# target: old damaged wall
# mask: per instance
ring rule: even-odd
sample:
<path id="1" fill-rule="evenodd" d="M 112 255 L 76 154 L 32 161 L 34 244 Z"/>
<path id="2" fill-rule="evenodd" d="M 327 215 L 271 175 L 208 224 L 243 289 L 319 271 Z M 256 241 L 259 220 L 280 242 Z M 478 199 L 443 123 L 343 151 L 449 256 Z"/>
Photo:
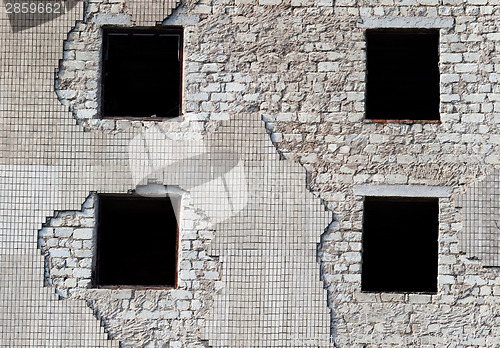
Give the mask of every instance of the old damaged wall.
<path id="1" fill-rule="evenodd" d="M 186 54 L 186 78 L 188 91 L 200 93 L 201 101 L 190 103 L 187 96 L 186 110 L 207 117 L 229 110 L 229 114 L 242 110 L 258 110 L 266 121 L 275 145 L 285 158 L 297 160 L 309 171 L 311 190 L 325 201 L 335 215 L 335 221 L 323 236 L 320 253 L 324 281 L 328 291 L 333 336 L 340 346 L 436 346 L 451 345 L 498 346 L 497 302 L 499 293 L 497 270 L 485 267 L 465 242 L 461 209 L 454 199 L 475 182 L 481 180 L 498 165 L 498 28 L 498 4 L 490 2 L 349 2 L 322 3 L 314 2 L 270 3 L 262 2 L 215 4 L 210 14 L 196 26 L 186 43 L 186 50 L 195 54 Z M 438 291 L 436 295 L 414 294 L 369 294 L 360 292 L 362 196 L 355 196 L 352 187 L 357 184 L 450 186 L 452 196 L 440 198 Z M 453 24 L 440 30 L 441 124 L 372 124 L 364 121 L 365 63 L 364 29 L 359 27 L 365 17 L 394 17 L 417 21 L 411 17 L 444 18 Z M 227 83 L 218 82 L 221 77 L 227 77 Z"/>
<path id="2" fill-rule="evenodd" d="M 205 65 L 185 59 L 183 119 L 172 122 L 157 122 L 99 119 L 99 84 L 101 48 L 101 29 L 103 25 L 135 26 L 134 16 L 126 4 L 91 2 L 84 21 L 78 23 L 68 35 L 58 73 L 55 88 L 59 100 L 69 111 L 81 130 L 100 137 L 104 152 L 95 158 L 95 163 L 125 176 L 123 182 L 131 189 L 152 182 L 165 185 L 177 185 L 191 194 L 194 208 L 206 213 L 216 236 L 208 252 L 206 243 L 211 239 L 210 231 L 190 232 L 189 226 L 197 228 L 206 221 L 196 213 L 190 218 L 181 213 L 180 285 L 178 290 L 122 290 L 92 289 L 91 258 L 95 257 L 95 244 L 90 243 L 88 226 L 75 225 L 75 220 L 85 221 L 95 215 L 87 198 L 82 211 L 58 210 L 39 232 L 39 244 L 46 257 L 46 281 L 65 299 L 85 299 L 111 337 L 126 347 L 198 347 L 203 344 L 222 347 L 247 346 L 330 346 L 330 315 L 317 261 L 317 245 L 332 216 L 305 188 L 305 170 L 291 161 L 281 162 L 257 110 L 238 106 L 243 100 L 240 92 L 249 78 L 237 72 L 225 72 L 224 62 L 230 59 L 222 46 L 215 57 L 205 57 L 203 38 L 197 38 L 198 23 L 211 8 L 206 4 L 188 5 L 181 12 L 191 8 L 186 14 L 175 14 L 169 19 L 174 25 L 185 24 L 185 53 L 195 60 L 208 60 Z M 215 183 L 199 189 L 189 182 L 191 175 L 205 175 L 202 169 L 214 167 L 217 172 L 234 158 L 240 161 L 233 169 L 229 167 L 225 183 L 238 197 L 249 201 L 228 217 L 220 200 L 211 201 L 223 184 Z M 188 150 L 200 155 L 207 151 L 212 161 L 192 163 L 187 160 L 187 173 L 175 173 L 159 166 L 150 172 L 139 165 L 145 152 L 154 153 L 156 163 L 186 160 L 169 147 L 174 144 L 164 138 L 166 133 L 169 139 L 183 141 Z M 123 193 L 128 191 L 110 185 L 111 179 L 89 184 L 99 193 Z M 238 167 L 242 170 L 251 191 L 245 198 Z M 123 150 L 128 151 L 128 167 L 123 166 Z M 209 96 L 220 103 L 215 110 L 210 105 Z M 224 165 L 217 165 L 217 158 L 222 155 Z M 141 140 L 145 142 L 147 149 L 141 149 Z M 216 261 L 221 260 L 221 272 Z"/>
<path id="3" fill-rule="evenodd" d="M 47 221 L 39 232 L 39 246 L 45 257 L 45 285 L 54 287 L 58 295 L 65 300 L 84 300 L 101 322 L 111 338 L 125 347 L 171 347 L 200 346 L 200 322 L 213 302 L 212 295 L 217 291 L 216 282 L 220 277 L 217 261 L 206 255 L 207 245 L 213 237 L 213 231 L 208 229 L 209 225 L 207 217 L 192 205 L 190 197 L 186 194 L 182 195 L 180 212 L 182 219 L 180 240 L 179 285 L 176 289 L 147 289 L 127 288 L 101 289 L 93 288 L 93 272 L 97 245 L 96 224 L 96 214 L 98 199 L 96 193 L 91 193 L 79 211 L 69 211 L 59 212 Z M 147 238 L 147 231 L 137 231 L 137 238 Z M 132 258 L 134 250 L 122 250 L 123 253 L 129 253 Z"/>
<path id="4" fill-rule="evenodd" d="M 301 163 L 307 171 L 309 188 L 334 214 L 334 223 L 315 226 L 313 233 L 320 242 L 319 263 L 306 263 L 308 272 L 320 274 L 327 293 L 321 313 L 330 312 L 330 318 L 321 322 L 340 347 L 421 346 L 464 345 L 482 347 L 498 346 L 499 338 L 497 301 L 500 291 L 496 268 L 484 268 L 481 259 L 464 237 L 464 219 L 457 198 L 498 166 L 499 120 L 498 111 L 499 5 L 493 1 L 340 1 L 219 1 L 183 4 L 163 24 L 184 26 L 184 57 L 183 122 L 159 124 L 160 129 L 193 139 L 217 132 L 220 120 L 239 119 L 248 112 L 262 117 L 277 150 L 283 158 Z M 69 32 L 64 48 L 60 50 L 59 71 L 55 87 L 57 96 L 67 112 L 59 112 L 66 129 L 72 130 L 62 138 L 78 139 L 92 155 L 81 160 L 93 168 L 69 204 L 53 203 L 49 211 L 78 211 L 90 191 L 125 193 L 135 185 L 127 163 L 128 142 L 139 133 L 157 127 L 147 122 L 101 120 L 98 113 L 101 37 L 101 25 L 154 25 L 153 20 L 137 22 L 125 1 L 89 1 L 86 17 Z M 384 294 L 362 293 L 360 281 L 362 238 L 362 196 L 354 194 L 353 187 L 360 184 L 450 186 L 452 195 L 440 199 L 438 293 L 434 295 L 420 294 Z M 414 22 L 416 17 L 449 19 L 453 23 L 440 29 L 441 124 L 375 124 L 364 121 L 365 65 L 365 44 L 363 23 L 369 18 L 402 17 Z M 234 347 L 234 341 L 217 338 L 209 328 L 231 330 L 227 325 L 215 325 L 216 315 L 193 312 L 208 319 L 170 331 L 166 321 L 157 320 L 166 336 L 133 336 L 120 331 L 124 313 L 131 314 L 130 331 L 143 332 L 155 318 L 138 318 L 141 311 L 160 316 L 162 309 L 148 306 L 160 297 L 168 303 L 170 294 L 119 291 L 76 290 L 71 282 L 56 285 L 67 300 L 87 299 L 112 336 L 131 346 L 192 346 L 207 344 L 202 338 L 211 338 L 216 346 Z M 254 340 L 255 330 L 235 327 L 231 333 L 242 331 L 237 341 L 244 346 L 278 347 L 295 345 L 286 334 L 260 344 Z M 217 269 L 220 277 L 238 276 L 236 271 L 207 262 L 209 270 Z M 210 313 L 217 313 L 208 288 L 202 300 Z M 113 167 L 113 175 L 103 180 L 101 174 Z M 74 171 L 69 167 L 61 170 L 61 178 Z M 189 288 L 194 300 L 199 292 Z M 252 127 L 265 126 L 257 121 Z M 206 241 L 197 235 L 196 242 Z"/>

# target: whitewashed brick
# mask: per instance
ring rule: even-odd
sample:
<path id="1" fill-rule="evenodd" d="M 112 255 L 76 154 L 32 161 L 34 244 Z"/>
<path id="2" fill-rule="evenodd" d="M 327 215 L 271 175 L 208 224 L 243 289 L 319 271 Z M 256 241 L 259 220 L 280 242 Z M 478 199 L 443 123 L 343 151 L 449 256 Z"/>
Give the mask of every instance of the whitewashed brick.
<path id="1" fill-rule="evenodd" d="M 74 234 L 74 238 L 77 239 L 92 239 L 94 231 L 91 229 L 75 229 Z"/>

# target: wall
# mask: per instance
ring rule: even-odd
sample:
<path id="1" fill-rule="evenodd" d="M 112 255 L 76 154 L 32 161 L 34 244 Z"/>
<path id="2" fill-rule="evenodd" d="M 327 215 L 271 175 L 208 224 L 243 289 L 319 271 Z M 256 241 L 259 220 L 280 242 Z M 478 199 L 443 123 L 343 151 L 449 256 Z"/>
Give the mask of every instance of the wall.
<path id="1" fill-rule="evenodd" d="M 155 124 L 136 121 L 112 121 L 99 119 L 100 25 L 154 25 L 152 18 L 138 20 L 126 2 L 90 1 L 86 15 L 69 32 L 64 48 L 58 49 L 59 71 L 54 89 L 63 108 L 56 113 L 61 137 L 74 154 L 52 158 L 46 147 L 36 159 L 51 157 L 60 167 L 56 175 L 62 184 L 71 176 L 71 186 L 60 185 L 63 199 L 51 199 L 42 216 L 54 216 L 40 232 L 42 250 L 48 251 L 46 278 L 68 302 L 85 299 L 111 335 L 126 346 L 199 346 L 235 347 L 334 346 L 327 341 L 330 334 L 340 347 L 421 346 L 459 346 L 492 347 L 499 345 L 498 310 L 499 283 L 496 266 L 495 248 L 485 249 L 475 241 L 485 239 L 496 245 L 498 232 L 490 216 L 480 217 L 490 227 L 479 236 L 471 212 L 482 196 L 469 188 L 486 187 L 483 194 L 497 198 L 498 186 L 486 184 L 497 181 L 499 130 L 498 47 L 499 5 L 495 0 L 447 1 L 314 1 L 246 0 L 185 2 L 163 24 L 185 26 L 183 121 Z M 90 191 L 124 193 L 138 185 L 137 179 L 172 185 L 176 173 L 150 172 L 133 166 L 141 151 L 129 144 L 140 134 L 155 131 L 173 134 L 180 139 L 213 139 L 216 150 L 231 148 L 243 162 L 246 178 L 256 178 L 250 198 L 260 209 L 243 209 L 245 219 L 236 210 L 233 217 L 213 224 L 214 238 L 197 235 L 191 242 L 221 261 L 203 260 L 203 269 L 216 271 L 221 283 L 211 278 L 198 290 L 195 281 L 186 283 L 176 300 L 173 293 L 88 289 L 89 283 L 71 280 L 54 258 L 47 230 L 59 216 L 83 216 L 78 210 Z M 355 185 L 448 186 L 450 195 L 440 197 L 438 294 L 361 293 L 361 268 L 363 195 L 355 193 Z M 437 124 L 372 123 L 364 119 L 364 99 L 366 72 L 364 31 L 369 27 L 401 25 L 440 28 L 441 122 Z M 272 228 L 267 227 L 281 205 L 271 202 L 294 202 L 295 197 L 302 197 L 318 219 L 297 225 L 309 211 L 301 206 L 296 216 L 284 208 L 278 212 L 294 219 L 273 220 Z M 265 216 L 253 237 L 274 237 L 266 247 L 250 245 L 245 237 L 254 226 L 237 229 L 238 221 L 254 221 Z M 291 266 L 291 274 L 304 275 L 306 282 L 276 276 L 292 259 L 284 257 L 286 248 L 297 250 L 301 263 Z M 283 332 L 275 331 L 276 318 L 292 324 L 296 320 L 284 315 L 284 309 L 300 307 L 299 324 Z M 209 208 L 201 202 L 202 193 L 191 200 L 203 216 Z M 294 297 L 298 293 L 315 294 L 311 303 Z M 307 231 L 307 243 L 294 243 L 302 231 Z M 265 251 L 263 259 L 242 250 Z M 256 261 L 250 278 L 245 271 L 252 260 Z M 316 212 L 322 201 L 331 213 Z M 303 170 L 291 164 L 295 160 L 307 170 L 307 184 Z M 182 318 L 182 311 L 189 304 L 190 318 Z M 266 196 L 273 185 L 281 185 L 273 195 Z M 252 277 L 271 267 L 265 278 Z M 35 230 L 42 228 L 43 218 L 38 218 Z M 202 298 L 199 310 L 194 303 L 198 295 Z M 85 175 L 72 167 L 89 169 Z M 264 278 L 273 285 L 264 290 Z M 252 173 L 250 167 L 266 168 Z M 398 17 L 406 20 L 389 20 L 384 17 Z M 305 195 L 305 186 L 313 195 Z M 239 317 L 236 308 L 244 308 Z M 240 319 L 250 316 L 250 323 Z"/>
<path id="2" fill-rule="evenodd" d="M 81 211 L 58 212 L 54 218 L 50 218 L 39 233 L 39 245 L 45 257 L 46 281 L 48 286 L 54 286 L 58 295 L 65 299 L 83 299 L 102 322 L 111 338 L 121 342 L 123 346 L 163 347 L 167 341 L 170 347 L 179 347 L 191 343 L 193 347 L 200 346 L 194 334 L 198 321 L 203 317 L 213 301 L 213 294 L 217 289 L 217 281 L 219 277 L 219 265 L 215 260 L 206 255 L 207 245 L 213 237 L 213 231 L 207 229 L 207 217 L 199 214 L 190 203 L 190 197 L 187 193 L 182 194 L 180 213 L 182 217 L 179 257 L 179 286 L 173 290 L 157 290 L 144 288 L 98 289 L 93 281 L 97 242 L 96 209 L 99 197 L 94 192 L 86 199 Z M 121 250 L 130 257 L 134 257 L 134 250 Z M 145 238 L 144 231 L 138 231 L 137 238 Z"/>

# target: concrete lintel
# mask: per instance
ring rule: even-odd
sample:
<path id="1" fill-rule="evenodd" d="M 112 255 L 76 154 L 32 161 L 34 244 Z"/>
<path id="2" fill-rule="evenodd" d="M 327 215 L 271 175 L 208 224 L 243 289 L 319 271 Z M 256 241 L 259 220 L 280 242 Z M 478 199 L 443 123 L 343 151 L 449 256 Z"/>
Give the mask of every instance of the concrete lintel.
<path id="1" fill-rule="evenodd" d="M 91 20 L 94 23 L 101 25 L 129 25 L 131 24 L 130 17 L 129 15 L 119 14 L 99 14 L 94 16 Z"/>
<path id="2" fill-rule="evenodd" d="M 176 186 L 166 185 L 168 186 L 157 184 L 150 184 L 142 186 L 137 186 L 134 192 L 137 195 L 152 197 L 164 197 L 168 195 L 177 195 L 175 196 L 181 195 L 185 193 L 182 189 Z"/>
<path id="3" fill-rule="evenodd" d="M 173 14 L 163 21 L 163 25 L 173 25 L 188 26 L 195 25 L 200 21 L 200 17 L 197 15 L 174 14 Z"/>
<path id="4" fill-rule="evenodd" d="M 446 186 L 434 186 L 412 185 L 354 185 L 354 194 L 360 196 L 396 197 L 450 197 L 451 194 L 450 187 Z"/>
<path id="5" fill-rule="evenodd" d="M 421 29 L 430 28 L 451 28 L 454 24 L 454 18 L 419 17 L 361 17 L 356 24 L 358 28 L 376 29 L 377 28 L 423 28 Z"/>

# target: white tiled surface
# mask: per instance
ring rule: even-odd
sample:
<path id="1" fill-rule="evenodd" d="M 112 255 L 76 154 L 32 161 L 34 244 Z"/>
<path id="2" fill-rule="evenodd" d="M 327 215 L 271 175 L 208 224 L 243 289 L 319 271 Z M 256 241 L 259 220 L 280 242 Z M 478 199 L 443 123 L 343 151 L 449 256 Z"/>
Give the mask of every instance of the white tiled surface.
<path id="1" fill-rule="evenodd" d="M 234 144 L 233 149 L 244 163 L 246 183 L 248 190 L 248 204 L 231 218 L 216 225 L 216 234 L 212 247 L 211 254 L 219 257 L 222 264 L 222 293 L 216 297 L 213 309 L 210 313 L 205 335 L 213 347 L 320 347 L 329 346 L 329 311 L 326 305 L 326 292 L 320 279 L 320 267 L 316 260 L 318 239 L 331 220 L 331 216 L 307 190 L 305 170 L 292 161 L 280 161 L 258 116 L 249 114 L 237 116 L 234 120 L 226 121 L 215 135 L 222 134 L 221 144 Z"/>
<path id="2" fill-rule="evenodd" d="M 118 347 L 118 342 L 109 341 L 99 322 L 83 301 L 60 301 L 52 288 L 43 287 L 43 259 L 36 245 L 37 231 L 46 217 L 52 215 L 55 210 L 63 208 L 77 208 L 82 201 L 81 195 L 88 195 L 90 153 L 88 149 L 93 140 L 84 134 L 57 99 L 54 92 L 54 72 L 61 54 L 63 41 L 76 20 L 82 17 L 81 3 L 69 13 L 36 27 L 13 33 L 3 10 L 0 15 L 0 110 L 0 208 L 0 347 Z"/>
<path id="3" fill-rule="evenodd" d="M 469 256 L 476 257 L 486 266 L 492 266 L 496 267 L 500 266 L 500 260 L 499 256 L 500 246 L 500 236 L 499 232 L 500 226 L 500 170 L 496 169 L 489 174 L 482 180 L 475 182 L 469 186 L 464 194 L 457 196 L 455 203 L 456 206 L 461 208 L 461 214 L 463 221 L 463 232 L 459 234 L 460 242 L 464 250 Z"/>

